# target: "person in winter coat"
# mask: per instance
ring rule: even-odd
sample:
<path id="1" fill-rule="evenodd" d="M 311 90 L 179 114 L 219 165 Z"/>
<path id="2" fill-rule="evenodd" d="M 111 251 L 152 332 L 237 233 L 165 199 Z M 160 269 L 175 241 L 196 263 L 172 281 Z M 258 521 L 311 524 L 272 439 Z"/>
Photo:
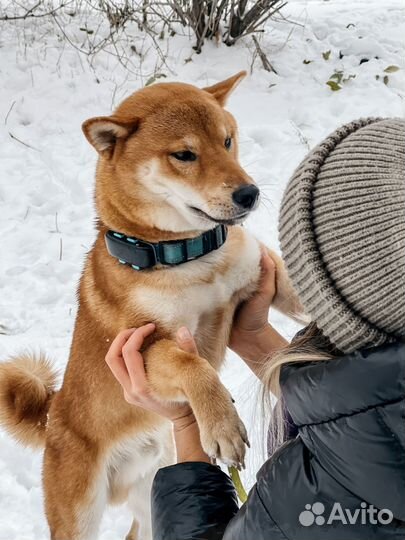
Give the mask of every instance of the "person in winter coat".
<path id="1" fill-rule="evenodd" d="M 259 471 L 246 503 L 239 509 L 234 487 L 229 477 L 210 461 L 203 451 L 195 418 L 188 406 L 174 408 L 159 403 L 149 391 L 142 356 L 136 350 L 124 361 L 134 363 L 130 371 L 137 374 L 133 392 L 126 397 L 135 404 L 155 411 L 173 420 L 178 464 L 158 470 L 152 492 L 153 540 L 405 540 L 405 121 L 397 119 L 367 119 L 353 122 L 337 130 L 310 153 L 294 174 L 285 191 L 279 220 L 280 242 L 289 276 L 312 323 L 289 344 L 268 324 L 268 311 L 274 292 L 274 266 L 268 256 L 263 256 L 261 285 L 255 296 L 241 308 L 235 320 L 230 345 L 262 380 L 266 391 L 280 397 L 272 418 L 271 443 L 277 449 Z M 144 338 L 153 331 L 153 324 L 134 331 L 130 338 L 138 351 Z M 178 332 L 178 343 L 184 350 L 194 350 L 195 345 L 186 328 Z M 108 356 L 107 360 L 114 373 L 117 352 Z M 120 383 L 128 388 L 127 382 L 119 376 Z"/>

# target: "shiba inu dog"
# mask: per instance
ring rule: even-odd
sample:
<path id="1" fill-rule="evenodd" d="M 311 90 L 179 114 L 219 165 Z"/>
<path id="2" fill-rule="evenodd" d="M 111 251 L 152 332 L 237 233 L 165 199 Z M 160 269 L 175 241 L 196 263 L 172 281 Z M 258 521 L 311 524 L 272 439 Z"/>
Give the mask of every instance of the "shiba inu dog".
<path id="1" fill-rule="evenodd" d="M 260 245 L 240 224 L 258 204 L 260 191 L 238 162 L 238 137 L 235 119 L 224 109 L 225 101 L 243 77 L 244 72 L 203 90 L 187 84 L 165 83 L 143 88 L 127 98 L 111 116 L 92 118 L 83 123 L 84 134 L 99 154 L 96 178 L 95 199 L 98 216 L 98 235 L 86 261 L 78 292 L 79 307 L 68 364 L 60 390 L 56 390 L 55 376 L 48 360 L 24 355 L 0 364 L 0 421 L 21 443 L 45 447 L 43 475 L 46 512 L 52 540 L 94 540 L 105 504 L 128 501 L 135 518 L 127 540 L 151 540 L 149 490 L 157 469 L 174 461 L 170 423 L 156 415 L 128 404 L 104 360 L 109 344 L 120 330 L 155 321 L 157 330 L 143 351 L 151 387 L 162 400 L 189 401 L 196 415 L 205 451 L 228 464 L 240 465 L 245 453 L 246 432 L 229 395 L 216 374 L 222 364 L 236 306 L 254 292 L 260 275 Z M 300 312 L 300 306 L 284 272 L 281 260 L 271 251 L 277 266 L 277 292 L 275 307 L 288 314 Z M 189 354 L 179 349 L 174 340 L 175 331 L 185 324 L 195 336 L 200 355 Z"/>

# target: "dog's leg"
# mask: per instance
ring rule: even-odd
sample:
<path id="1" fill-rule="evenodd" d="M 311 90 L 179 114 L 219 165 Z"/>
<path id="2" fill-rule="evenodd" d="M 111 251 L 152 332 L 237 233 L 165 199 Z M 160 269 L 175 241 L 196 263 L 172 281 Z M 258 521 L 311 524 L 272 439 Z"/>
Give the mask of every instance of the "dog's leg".
<path id="1" fill-rule="evenodd" d="M 154 477 L 159 469 L 171 465 L 175 462 L 175 453 L 171 434 L 165 446 L 163 452 L 155 466 L 146 473 L 141 479 L 136 481 L 129 492 L 128 499 L 129 506 L 132 511 L 134 518 L 131 528 L 125 540 L 152 540 L 151 517 L 151 505 L 150 496 Z"/>
<path id="2" fill-rule="evenodd" d="M 220 381 L 217 373 L 208 361 L 195 354 L 190 354 L 179 349 L 176 343 L 171 340 L 163 339 L 151 345 L 144 353 L 147 366 L 148 377 L 153 389 L 164 400 L 180 402 L 189 401 L 199 425 L 202 445 L 209 456 L 219 458 L 226 464 L 239 466 L 244 463 L 245 449 L 247 438 L 246 430 L 236 411 L 229 393 Z"/>
<path id="3" fill-rule="evenodd" d="M 139 533 L 139 524 L 137 520 L 135 519 L 133 519 L 133 520 L 130 531 L 128 533 L 125 540 L 140 540 Z"/>
<path id="4" fill-rule="evenodd" d="M 135 462 L 135 466 L 139 474 L 137 478 L 133 481 L 128 493 L 128 503 L 133 515 L 133 521 L 132 526 L 125 540 L 152 540 L 151 521 L 151 490 L 154 477 L 159 469 L 175 463 L 175 453 L 173 441 L 172 429 L 162 430 L 158 436 L 156 441 L 142 448 L 142 453 L 137 456 L 133 453 L 132 458 Z M 156 449 L 158 449 L 158 453 L 156 455 Z"/>
<path id="5" fill-rule="evenodd" d="M 147 473 L 144 477 L 139 479 L 130 490 L 128 498 L 128 503 L 131 510 L 133 512 L 134 520 L 131 530 L 126 540 L 152 540 L 151 517 L 151 505 L 150 496 L 152 483 L 156 473 L 156 469 Z M 139 523 L 139 531 L 137 531 L 137 536 L 129 536 L 133 531 L 134 523 Z"/>
<path id="6" fill-rule="evenodd" d="M 51 540 L 96 540 L 100 522 L 107 500 L 107 492 L 108 480 L 105 468 L 99 458 L 98 454 L 89 441 L 84 441 L 67 429 L 58 434 L 57 430 L 53 430 L 52 441 L 47 442 L 44 458 L 44 483 L 46 512 L 51 534 Z"/>

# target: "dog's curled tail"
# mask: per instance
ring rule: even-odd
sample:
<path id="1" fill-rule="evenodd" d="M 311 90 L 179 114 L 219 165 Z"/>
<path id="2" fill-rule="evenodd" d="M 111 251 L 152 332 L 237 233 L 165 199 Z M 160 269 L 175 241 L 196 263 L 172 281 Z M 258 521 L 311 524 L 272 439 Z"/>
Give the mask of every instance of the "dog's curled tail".
<path id="1" fill-rule="evenodd" d="M 20 356 L 12 358 L 4 363 L 0 363 L 0 424 L 23 445 L 40 447 L 44 445 L 48 411 L 54 394 L 57 375 L 52 369 L 50 361 L 44 355 L 34 356 L 27 354 L 21 354 Z"/>

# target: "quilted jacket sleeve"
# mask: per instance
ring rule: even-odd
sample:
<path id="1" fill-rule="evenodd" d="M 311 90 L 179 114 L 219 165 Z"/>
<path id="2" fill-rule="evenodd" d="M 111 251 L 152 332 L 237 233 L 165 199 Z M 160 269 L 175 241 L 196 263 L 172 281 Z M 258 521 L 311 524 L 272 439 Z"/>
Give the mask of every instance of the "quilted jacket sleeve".
<path id="1" fill-rule="evenodd" d="M 229 477 L 217 467 L 203 462 L 188 462 L 160 469 L 155 478 L 152 491 L 152 516 L 153 540 L 219 540 L 223 538 L 224 531 L 232 517 L 238 513 L 238 503 L 233 484 Z"/>
<path id="2" fill-rule="evenodd" d="M 217 467 L 204 463 L 184 463 L 161 469 L 155 479 L 152 492 L 152 512 L 153 540 L 253 540 L 285 540 L 285 537 L 274 523 L 261 499 L 257 486 L 251 490 L 248 503 L 239 510 L 235 491 L 230 478 Z"/>

